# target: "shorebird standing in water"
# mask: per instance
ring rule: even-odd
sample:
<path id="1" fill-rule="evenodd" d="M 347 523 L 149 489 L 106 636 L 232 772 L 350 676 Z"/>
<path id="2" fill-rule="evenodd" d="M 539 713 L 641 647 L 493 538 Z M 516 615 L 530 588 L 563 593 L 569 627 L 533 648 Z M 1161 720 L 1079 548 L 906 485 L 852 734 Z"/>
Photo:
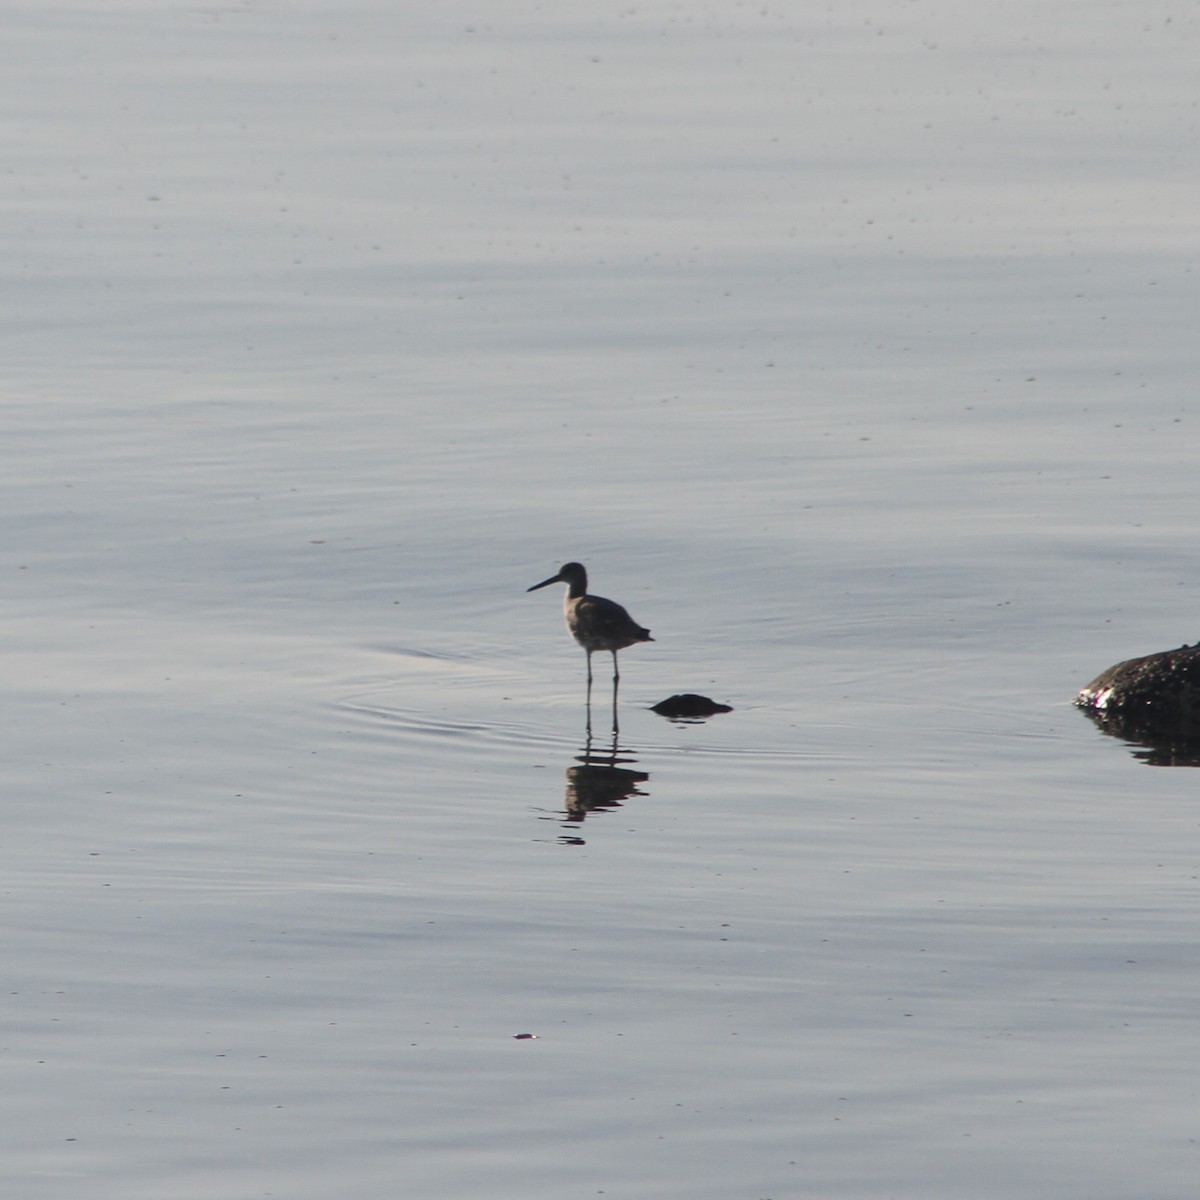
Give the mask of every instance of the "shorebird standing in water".
<path id="1" fill-rule="evenodd" d="M 587 653 L 589 704 L 592 681 L 591 656 L 597 650 L 608 651 L 613 655 L 614 717 L 619 674 L 617 651 L 640 642 L 653 641 L 649 630 L 637 625 L 624 607 L 609 599 L 587 594 L 587 574 L 583 564 L 570 562 L 563 565 L 556 575 L 526 590 L 533 591 L 561 581 L 569 587 L 564 600 L 564 614 L 569 632 Z"/>

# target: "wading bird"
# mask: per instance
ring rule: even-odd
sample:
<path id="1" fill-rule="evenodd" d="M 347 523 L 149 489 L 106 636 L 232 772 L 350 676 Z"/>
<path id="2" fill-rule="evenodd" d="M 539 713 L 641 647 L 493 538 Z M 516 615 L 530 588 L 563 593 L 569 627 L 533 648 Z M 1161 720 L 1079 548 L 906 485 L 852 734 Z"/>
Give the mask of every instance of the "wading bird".
<path id="1" fill-rule="evenodd" d="M 588 675 L 587 679 L 589 701 L 592 683 L 591 655 L 598 650 L 611 652 L 613 659 L 614 712 L 619 676 L 617 651 L 640 642 L 653 641 L 649 630 L 637 625 L 624 607 L 609 599 L 587 594 L 587 574 L 583 564 L 570 562 L 563 565 L 557 574 L 526 590 L 531 592 L 558 582 L 568 584 L 564 601 L 564 615 L 570 635 L 586 650 Z"/>

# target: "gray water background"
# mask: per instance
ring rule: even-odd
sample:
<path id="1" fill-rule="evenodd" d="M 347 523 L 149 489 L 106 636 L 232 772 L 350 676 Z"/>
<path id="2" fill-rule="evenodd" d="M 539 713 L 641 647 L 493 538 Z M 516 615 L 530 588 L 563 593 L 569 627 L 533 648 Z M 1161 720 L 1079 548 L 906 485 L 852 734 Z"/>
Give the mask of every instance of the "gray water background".
<path id="1" fill-rule="evenodd" d="M 13 5 L 0 51 L 7 104 L 4 251 L 4 815 L 4 1177 L 26 1200 L 316 1197 L 1051 1198 L 1191 1197 L 1197 1175 L 1197 779 L 1105 737 L 1069 705 L 1074 690 L 1111 661 L 1197 639 L 1196 14 L 1173 3 L 734 4 L 153 3 Z M 622 655 L 619 806 L 568 812 L 579 756 L 611 751 L 602 717 L 585 745 L 583 654 L 564 635 L 555 592 L 524 593 L 572 558 L 656 636 Z M 735 710 L 698 726 L 667 723 L 647 706 L 680 690 L 707 693 Z"/>

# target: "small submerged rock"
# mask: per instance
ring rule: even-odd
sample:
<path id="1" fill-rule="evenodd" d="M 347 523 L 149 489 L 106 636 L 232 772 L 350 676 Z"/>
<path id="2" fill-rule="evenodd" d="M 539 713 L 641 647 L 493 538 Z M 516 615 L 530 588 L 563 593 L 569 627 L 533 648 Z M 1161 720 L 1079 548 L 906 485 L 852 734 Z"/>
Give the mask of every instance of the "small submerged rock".
<path id="1" fill-rule="evenodd" d="M 650 710 L 670 719 L 696 719 L 733 711 L 731 706 L 721 704 L 707 697 L 691 693 L 673 695 L 653 706 Z"/>
<path id="2" fill-rule="evenodd" d="M 1200 643 L 1116 663 L 1080 690 L 1075 702 L 1101 723 L 1124 735 L 1200 735 Z"/>

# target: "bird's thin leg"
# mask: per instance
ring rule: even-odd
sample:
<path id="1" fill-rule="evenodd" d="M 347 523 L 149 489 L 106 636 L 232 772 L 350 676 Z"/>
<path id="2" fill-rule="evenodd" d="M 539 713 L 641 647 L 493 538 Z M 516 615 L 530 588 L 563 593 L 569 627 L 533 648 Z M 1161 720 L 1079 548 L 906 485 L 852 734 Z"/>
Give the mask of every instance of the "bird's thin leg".
<path id="1" fill-rule="evenodd" d="M 592 681 L 591 658 L 591 651 L 587 651 L 587 683 L 585 707 L 586 713 L 586 724 L 587 734 L 590 739 L 592 731 L 591 720 L 591 703 Z"/>
<path id="2" fill-rule="evenodd" d="M 612 702 L 612 710 L 613 730 L 614 736 L 618 731 L 618 699 L 619 675 L 617 655 L 616 651 L 612 652 L 614 668 Z"/>

